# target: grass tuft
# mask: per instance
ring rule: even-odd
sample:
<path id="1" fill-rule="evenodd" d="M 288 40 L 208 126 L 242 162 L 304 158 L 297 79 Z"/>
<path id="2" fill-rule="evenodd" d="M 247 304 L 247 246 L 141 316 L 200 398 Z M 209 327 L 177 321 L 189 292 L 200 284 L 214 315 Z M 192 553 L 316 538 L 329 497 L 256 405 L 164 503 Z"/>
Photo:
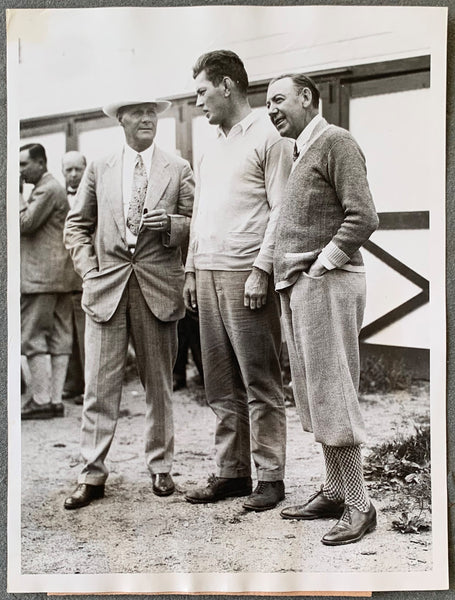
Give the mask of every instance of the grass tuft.
<path id="1" fill-rule="evenodd" d="M 360 380 L 359 389 L 360 393 L 388 393 L 392 391 L 408 389 L 412 382 L 412 374 L 405 366 L 403 360 L 395 361 L 390 365 L 386 365 L 382 358 L 373 358 L 369 357 L 363 362 L 360 375 Z"/>
<path id="2" fill-rule="evenodd" d="M 365 461 L 365 478 L 371 482 L 369 486 L 373 492 L 379 495 L 394 493 L 400 493 L 403 497 L 400 507 L 401 512 L 400 517 L 392 522 L 392 528 L 402 533 L 417 533 L 430 530 L 431 524 L 431 473 L 430 450 L 430 425 L 416 427 L 414 434 L 406 438 L 401 438 L 381 445 L 373 449 Z"/>

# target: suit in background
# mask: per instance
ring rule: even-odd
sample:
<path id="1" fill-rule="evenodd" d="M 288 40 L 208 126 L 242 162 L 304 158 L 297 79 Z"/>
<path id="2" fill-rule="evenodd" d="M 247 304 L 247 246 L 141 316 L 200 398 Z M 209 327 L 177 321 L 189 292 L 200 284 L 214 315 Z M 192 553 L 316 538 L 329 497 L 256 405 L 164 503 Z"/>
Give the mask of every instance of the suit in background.
<path id="1" fill-rule="evenodd" d="M 73 335 L 73 346 L 69 361 L 66 379 L 62 396 L 65 399 L 73 399 L 74 403 L 82 405 L 84 389 L 84 374 L 85 352 L 84 338 L 85 334 L 85 314 L 81 306 L 82 290 L 82 279 L 73 271 L 72 286 L 72 313 Z M 62 172 L 65 179 L 68 202 L 72 209 L 77 191 L 84 172 L 86 168 L 86 157 L 79 152 L 73 151 L 65 153 L 62 159 Z"/>
<path id="2" fill-rule="evenodd" d="M 63 244 L 63 227 L 69 207 L 64 189 L 47 170 L 46 150 L 39 144 L 29 144 L 22 147 L 20 153 L 21 180 L 35 185 L 27 201 L 20 197 L 21 269 L 21 353 L 27 357 L 30 374 L 31 397 L 22 408 L 22 419 L 43 419 L 63 415 L 62 390 L 72 343 L 71 312 L 71 284 L 72 266 L 70 257 Z"/>
<path id="3" fill-rule="evenodd" d="M 82 306 L 86 314 L 86 353 L 85 394 L 82 421 L 81 450 L 84 462 L 77 489 L 65 502 L 65 509 L 78 508 L 103 495 L 105 481 L 108 475 L 105 459 L 112 441 L 118 417 L 129 335 L 135 348 L 139 374 L 146 393 L 145 453 L 147 466 L 152 476 L 154 494 L 167 495 L 175 491 L 170 472 L 172 466 L 174 443 L 172 404 L 172 371 L 177 351 L 177 322 L 185 313 L 182 295 L 184 275 L 182 266 L 181 245 L 187 241 L 193 200 L 193 179 L 191 169 L 186 161 L 163 151 L 153 144 L 157 121 L 156 113 L 168 107 L 168 102 L 141 102 L 134 103 L 118 103 L 104 108 L 107 115 L 117 117 L 125 132 L 126 144 L 123 149 L 88 166 L 78 191 L 74 208 L 68 216 L 65 231 L 65 242 L 73 258 L 75 270 L 83 280 Z M 138 208 L 138 199 L 143 191 L 144 196 Z"/>

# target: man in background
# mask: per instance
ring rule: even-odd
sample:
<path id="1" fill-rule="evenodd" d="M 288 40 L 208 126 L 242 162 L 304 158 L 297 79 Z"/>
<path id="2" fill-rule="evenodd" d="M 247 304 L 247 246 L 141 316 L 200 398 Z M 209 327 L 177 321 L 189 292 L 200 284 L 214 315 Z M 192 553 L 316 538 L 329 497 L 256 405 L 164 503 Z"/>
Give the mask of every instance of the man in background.
<path id="1" fill-rule="evenodd" d="M 314 433 L 315 439 L 322 444 L 327 477 L 320 490 L 304 504 L 282 509 L 281 516 L 288 519 L 336 518 L 340 520 L 322 537 L 323 544 L 333 546 L 356 542 L 376 526 L 376 511 L 368 497 L 364 482 L 360 445 L 366 439 L 358 398 L 360 366 L 358 338 L 362 323 L 366 296 L 364 264 L 359 250 L 378 226 L 378 220 L 367 180 L 365 158 L 357 143 L 348 131 L 329 124 L 319 113 L 319 91 L 313 81 L 304 75 L 282 75 L 270 82 L 267 97 L 268 114 L 280 135 L 295 140 L 293 169 L 285 190 L 277 230 L 274 260 L 275 285 L 280 294 L 285 332 L 288 346 L 294 395 L 304 430 Z"/>
<path id="2" fill-rule="evenodd" d="M 177 352 L 177 322 L 185 313 L 182 293 L 184 277 L 181 248 L 187 241 L 192 210 L 194 184 L 191 170 L 187 161 L 163 151 L 154 143 L 159 113 L 167 109 L 171 103 L 148 98 L 114 102 L 104 108 L 105 114 L 116 120 L 123 129 L 125 144 L 109 155 L 89 165 L 81 182 L 74 207 L 68 216 L 65 229 L 65 243 L 71 253 L 76 271 L 83 280 L 82 306 L 86 314 L 86 347 L 85 392 L 82 416 L 81 451 L 84 463 L 75 492 L 64 501 L 65 509 L 77 509 L 103 496 L 108 472 L 105 460 L 112 442 L 118 419 L 129 337 L 133 342 L 140 379 L 145 389 L 145 459 L 151 476 L 153 494 L 168 497 L 175 489 L 171 473 L 174 449 L 172 394 L 172 371 Z"/>
<path id="3" fill-rule="evenodd" d="M 83 400 L 84 386 L 84 368 L 85 354 L 84 345 L 85 323 L 85 314 L 81 306 L 82 290 L 82 281 L 75 271 L 72 280 L 72 313 L 73 335 L 73 346 L 69 361 L 66 379 L 63 392 L 62 399 L 73 399 L 75 404 L 82 404 Z M 83 175 L 86 168 L 86 158 L 82 153 L 75 151 L 70 151 L 65 154 L 62 159 L 62 172 L 65 180 L 67 196 L 70 208 L 73 208 L 76 194 Z"/>
<path id="4" fill-rule="evenodd" d="M 45 419 L 63 415 L 62 394 L 72 342 L 71 311 L 71 281 L 73 270 L 70 256 L 63 244 L 63 227 L 69 207 L 65 190 L 47 170 L 47 159 L 44 146 L 34 143 L 20 147 L 20 174 L 22 182 L 35 185 L 27 201 L 20 194 L 21 277 L 21 353 L 26 356 L 30 374 L 30 388 L 31 396 L 21 409 L 22 420 Z"/>
<path id="5" fill-rule="evenodd" d="M 204 380 L 208 403 L 217 417 L 215 441 L 218 476 L 204 488 L 189 491 L 185 498 L 192 503 L 214 502 L 232 496 L 248 496 L 243 505 L 246 509 L 258 511 L 271 509 L 285 497 L 284 482 L 286 435 L 285 409 L 279 358 L 281 343 L 281 333 L 278 300 L 270 281 L 276 226 L 282 192 L 291 167 L 292 146 L 289 141 L 281 139 L 266 117 L 252 111 L 247 98 L 248 78 L 243 63 L 234 52 L 222 50 L 208 53 L 199 58 L 193 70 L 197 96 L 197 106 L 201 107 L 210 124 L 217 127 L 217 137 L 206 149 L 199 166 L 194 218 L 186 267 L 185 301 L 188 308 L 198 308 L 200 322 Z M 251 453 L 256 467 L 258 482 L 252 494 Z"/>

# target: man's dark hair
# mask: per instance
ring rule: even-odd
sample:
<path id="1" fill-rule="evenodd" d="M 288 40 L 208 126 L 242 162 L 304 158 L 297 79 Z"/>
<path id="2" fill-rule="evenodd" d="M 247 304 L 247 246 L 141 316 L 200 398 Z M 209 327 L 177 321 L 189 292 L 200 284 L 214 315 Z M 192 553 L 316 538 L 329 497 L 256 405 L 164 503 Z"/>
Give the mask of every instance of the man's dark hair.
<path id="1" fill-rule="evenodd" d="M 29 151 L 29 155 L 32 160 L 43 160 L 44 164 L 47 164 L 47 158 L 46 153 L 44 148 L 41 144 L 37 143 L 29 143 L 20 147 L 20 152 L 27 150 Z"/>
<path id="2" fill-rule="evenodd" d="M 217 50 L 202 55 L 198 59 L 193 68 L 193 78 L 195 78 L 203 71 L 205 71 L 208 79 L 215 86 L 220 84 L 224 77 L 228 77 L 236 83 L 237 87 L 242 94 L 246 96 L 249 84 L 247 74 L 243 63 L 239 56 L 233 52 L 228 50 Z"/>
<path id="3" fill-rule="evenodd" d="M 270 81 L 270 85 L 271 84 L 281 79 L 290 78 L 292 81 L 297 94 L 300 94 L 305 87 L 309 88 L 312 93 L 312 105 L 315 109 L 319 107 L 320 93 L 317 87 L 315 82 L 309 77 L 302 74 L 298 74 L 292 73 L 290 74 L 284 74 L 274 78 Z"/>

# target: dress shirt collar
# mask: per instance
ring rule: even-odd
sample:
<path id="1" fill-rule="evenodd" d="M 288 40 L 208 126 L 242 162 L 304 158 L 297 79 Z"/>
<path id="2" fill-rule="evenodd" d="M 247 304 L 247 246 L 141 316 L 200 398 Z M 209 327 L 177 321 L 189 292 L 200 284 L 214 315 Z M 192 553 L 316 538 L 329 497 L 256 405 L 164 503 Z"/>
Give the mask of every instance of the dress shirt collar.
<path id="1" fill-rule="evenodd" d="M 125 144 L 125 158 L 135 163 L 137 154 L 140 154 L 148 172 L 150 167 L 152 159 L 155 146 L 154 141 L 147 149 L 141 152 L 138 152 L 132 148 L 127 144 Z"/>
<path id="2" fill-rule="evenodd" d="M 322 116 L 319 112 L 303 130 L 300 134 L 296 140 L 298 151 L 300 153 L 305 145 L 307 144 L 312 134 L 316 127 L 322 120 Z"/>
<path id="3" fill-rule="evenodd" d="M 236 124 L 232 127 L 227 136 L 225 134 L 221 126 L 217 126 L 217 134 L 219 138 L 221 136 L 226 138 L 239 132 L 244 136 L 248 128 L 258 119 L 258 115 L 255 111 L 251 110 L 249 114 Z"/>

